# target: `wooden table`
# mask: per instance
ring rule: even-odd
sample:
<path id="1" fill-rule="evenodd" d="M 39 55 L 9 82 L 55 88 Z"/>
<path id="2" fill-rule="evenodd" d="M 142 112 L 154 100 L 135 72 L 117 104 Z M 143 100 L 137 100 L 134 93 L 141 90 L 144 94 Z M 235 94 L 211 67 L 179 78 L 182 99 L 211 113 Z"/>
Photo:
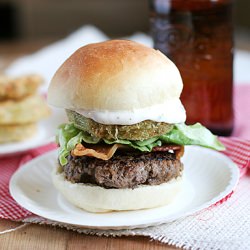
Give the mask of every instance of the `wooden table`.
<path id="1" fill-rule="evenodd" d="M 56 250 L 63 249 L 67 250 L 74 249 L 93 249 L 114 250 L 118 249 L 123 250 L 145 250 L 178 249 L 173 247 L 153 241 L 146 237 L 119 237 L 115 238 L 109 237 L 105 237 L 89 236 L 66 230 L 49 226 L 43 226 L 31 224 L 14 232 L 0 235 L 0 250 L 23 250 L 21 249 L 29 250 L 38 250 L 42 249 L 47 250 Z M 37 41 L 29 42 L 25 41 L 17 43 L 18 42 L 6 43 L 0 43 L 0 73 L 15 59 L 20 56 L 30 53 L 51 42 L 51 40 L 44 41 Z M 0 219 L 0 232 L 21 225 L 20 223 Z"/>
<path id="2" fill-rule="evenodd" d="M 153 250 L 174 249 L 178 249 L 158 242 L 152 241 L 148 238 L 144 237 L 116 237 L 118 238 L 107 237 L 89 236 L 70 231 L 68 231 L 65 229 L 56 228 L 48 226 L 42 226 L 33 224 L 25 227 L 14 232 L 8 233 L 9 234 L 0 235 L 0 249 L 7 250 L 38 250 L 42 249 L 47 250 L 60 250 L 62 249 L 67 250 L 84 249 L 88 250 L 90 249 L 117 250 L 115 249 L 124 250 Z M 5 220 L 0 220 L 0 231 L 18 226 L 21 223 L 17 223 Z"/>

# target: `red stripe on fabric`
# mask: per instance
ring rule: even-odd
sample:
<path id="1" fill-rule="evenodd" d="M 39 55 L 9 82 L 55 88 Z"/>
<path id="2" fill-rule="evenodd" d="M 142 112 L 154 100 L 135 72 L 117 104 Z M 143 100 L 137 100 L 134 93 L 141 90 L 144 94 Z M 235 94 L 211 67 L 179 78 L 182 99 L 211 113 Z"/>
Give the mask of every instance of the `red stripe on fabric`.
<path id="1" fill-rule="evenodd" d="M 24 155 L 13 158 L 0 159 L 0 167 L 1 171 L 0 180 L 0 218 L 15 220 L 19 220 L 31 215 L 32 213 L 23 208 L 16 203 L 10 195 L 8 187 L 10 178 L 14 172 L 18 169 L 19 165 L 24 163 L 33 158 L 39 155 L 55 148 L 55 145 L 46 145 L 48 146 L 41 147 L 37 149 L 32 150 L 28 152 Z M 222 152 L 233 160 L 239 167 L 242 174 L 246 173 L 246 168 L 249 160 L 250 154 L 250 142 L 246 141 L 236 138 L 227 138 L 223 137 L 219 139 L 224 143 L 227 148 L 226 152 Z M 223 202 L 229 198 L 232 194 L 232 193 L 215 204 L 216 205 Z"/>
<path id="2" fill-rule="evenodd" d="M 18 205 L 15 201 L 11 196 L 9 192 L 9 182 L 11 177 L 15 171 L 19 168 L 20 164 L 22 164 L 41 154 L 56 148 L 55 144 L 50 144 L 45 146 L 35 149 L 25 153 L 25 155 L 21 155 L 14 157 L 4 158 L 0 159 L 0 169 L 1 173 L 0 178 L 0 218 L 14 220 L 19 220 L 31 215 L 32 213 Z"/>

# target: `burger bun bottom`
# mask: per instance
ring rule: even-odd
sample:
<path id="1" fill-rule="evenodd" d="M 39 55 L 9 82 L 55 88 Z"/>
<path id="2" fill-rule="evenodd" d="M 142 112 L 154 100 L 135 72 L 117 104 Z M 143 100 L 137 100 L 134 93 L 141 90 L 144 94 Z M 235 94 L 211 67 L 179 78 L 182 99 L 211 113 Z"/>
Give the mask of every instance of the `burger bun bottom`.
<path id="1" fill-rule="evenodd" d="M 76 206 L 89 212 L 97 213 L 101 213 L 113 211 L 135 210 L 151 208 L 163 206 L 169 204 L 176 198 L 177 194 L 182 190 L 183 178 L 182 176 L 165 183 L 158 185 L 141 185 L 133 189 L 129 188 L 123 189 L 107 189 L 93 184 L 73 183 L 65 179 L 65 177 L 61 165 L 52 171 L 52 179 L 55 187 L 69 202 Z"/>

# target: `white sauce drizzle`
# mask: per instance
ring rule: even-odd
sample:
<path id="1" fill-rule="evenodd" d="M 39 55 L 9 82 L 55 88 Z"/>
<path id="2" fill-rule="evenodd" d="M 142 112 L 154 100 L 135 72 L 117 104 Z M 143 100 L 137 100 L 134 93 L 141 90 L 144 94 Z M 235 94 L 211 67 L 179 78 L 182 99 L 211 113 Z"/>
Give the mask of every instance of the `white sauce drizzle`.
<path id="1" fill-rule="evenodd" d="M 145 120 L 150 120 L 158 122 L 163 122 L 172 124 L 185 122 L 186 118 L 186 113 L 184 107 L 179 99 L 171 99 L 162 104 L 160 104 L 145 108 L 130 110 L 132 111 L 111 111 L 103 110 L 99 111 L 91 110 L 73 110 L 78 113 L 99 123 L 110 125 L 130 125 L 138 123 Z"/>

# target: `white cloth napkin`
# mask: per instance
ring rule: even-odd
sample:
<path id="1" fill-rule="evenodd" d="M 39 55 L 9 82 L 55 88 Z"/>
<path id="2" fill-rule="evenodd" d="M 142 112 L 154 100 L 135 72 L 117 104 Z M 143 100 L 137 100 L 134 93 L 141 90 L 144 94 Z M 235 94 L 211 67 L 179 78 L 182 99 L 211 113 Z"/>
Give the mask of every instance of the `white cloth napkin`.
<path id="1" fill-rule="evenodd" d="M 250 250 L 250 177 L 249 175 L 242 178 L 235 192 L 230 199 L 222 204 L 209 208 L 198 213 L 178 220 L 171 223 L 165 224 L 159 226 L 140 229 L 114 230 L 105 230 L 83 229 L 78 227 L 72 226 L 57 222 L 50 221 L 46 219 L 36 216 L 25 219 L 22 221 L 41 224 L 45 224 L 62 227 L 71 230 L 86 234 L 102 236 L 146 236 L 164 243 L 185 249 L 200 250 Z"/>

